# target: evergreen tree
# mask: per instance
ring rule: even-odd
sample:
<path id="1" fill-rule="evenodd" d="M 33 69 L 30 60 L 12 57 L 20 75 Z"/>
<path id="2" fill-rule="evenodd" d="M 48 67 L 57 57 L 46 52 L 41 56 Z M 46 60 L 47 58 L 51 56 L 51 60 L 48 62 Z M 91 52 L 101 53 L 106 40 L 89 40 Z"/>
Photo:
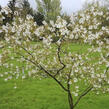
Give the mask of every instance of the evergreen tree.
<path id="1" fill-rule="evenodd" d="M 34 19 L 38 26 L 39 25 L 40 26 L 44 24 L 42 23 L 44 20 L 44 16 L 40 13 L 36 12 L 38 13 L 36 13 L 33 15 Z"/>
<path id="2" fill-rule="evenodd" d="M 12 12 L 11 11 L 11 16 L 10 20 L 12 21 L 14 16 L 14 13 L 16 9 L 16 0 L 11 0 L 10 2 L 9 0 L 8 6 Z"/>
<path id="3" fill-rule="evenodd" d="M 2 8 L 0 4 L 0 12 Z"/>
<path id="4" fill-rule="evenodd" d="M 31 7 L 29 2 L 27 1 L 29 0 L 22 0 L 21 4 L 22 12 L 21 13 L 24 18 L 25 18 L 27 14 L 29 14 L 33 16 L 33 9 Z"/>

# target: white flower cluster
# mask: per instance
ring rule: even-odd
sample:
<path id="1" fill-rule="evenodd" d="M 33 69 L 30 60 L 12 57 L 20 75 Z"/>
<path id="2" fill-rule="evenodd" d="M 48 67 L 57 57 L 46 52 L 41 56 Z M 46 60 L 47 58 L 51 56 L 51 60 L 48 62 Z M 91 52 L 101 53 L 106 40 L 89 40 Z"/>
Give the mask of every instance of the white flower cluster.
<path id="1" fill-rule="evenodd" d="M 5 18 L 2 14 L 2 12 L 0 12 L 0 33 L 4 32 L 2 30 L 3 21 Z"/>
<path id="2" fill-rule="evenodd" d="M 1 10 L 1 12 L 6 14 L 7 15 L 11 13 L 11 11 L 9 7 L 3 7 Z"/>
<path id="3" fill-rule="evenodd" d="M 103 40 L 107 39 L 105 40 L 109 39 L 107 38 L 109 34 L 109 26 L 105 24 L 107 23 L 105 22 L 108 22 L 109 18 L 109 12 L 105 12 L 102 8 L 103 7 L 101 7 L 95 3 L 96 4 L 94 4 L 88 8 L 83 10 L 75 15 L 74 14 L 71 16 L 71 20 L 73 29 L 72 33 L 70 37 L 73 39 L 75 36 L 76 40 L 78 38 L 82 39 L 80 38 L 84 39 L 84 42 L 87 43 L 87 42 L 90 43 L 98 41 L 98 39 Z"/>
<path id="4" fill-rule="evenodd" d="M 28 15 L 27 16 L 25 21 L 24 19 L 17 16 L 18 17 L 15 17 L 12 23 L 12 25 L 7 23 L 7 24 L 2 26 L 2 29 L 5 34 L 5 37 L 4 37 L 8 43 L 10 40 L 17 42 L 15 43 L 17 44 L 21 44 L 21 40 L 26 40 L 27 41 L 31 39 L 32 41 L 33 39 L 32 35 L 33 36 L 34 36 L 34 32 L 37 26 L 37 25 L 33 20 L 32 16 Z"/>
<path id="5" fill-rule="evenodd" d="M 39 27 L 35 30 L 35 34 L 39 37 L 43 39 L 44 44 L 48 45 L 52 42 L 54 38 L 58 38 L 59 39 L 63 37 L 68 37 L 69 34 L 68 23 L 63 19 L 59 16 L 58 15 L 57 20 L 56 22 L 52 21 L 51 20 L 49 26 L 46 21 L 43 21 L 43 23 L 44 25 Z"/>

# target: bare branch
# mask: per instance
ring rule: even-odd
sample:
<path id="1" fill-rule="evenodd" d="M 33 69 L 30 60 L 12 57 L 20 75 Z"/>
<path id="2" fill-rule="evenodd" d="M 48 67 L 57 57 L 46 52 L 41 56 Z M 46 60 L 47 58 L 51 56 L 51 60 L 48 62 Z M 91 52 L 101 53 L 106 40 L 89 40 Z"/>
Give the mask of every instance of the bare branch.
<path id="1" fill-rule="evenodd" d="M 48 71 L 41 66 L 40 66 L 43 71 L 55 80 L 65 91 L 69 91 L 62 85 L 63 84 L 54 77 L 56 76 L 51 75 Z"/>
<path id="2" fill-rule="evenodd" d="M 86 95 L 92 90 L 93 86 L 89 86 L 88 88 L 84 90 L 84 91 L 79 97 L 74 105 L 75 108 L 76 106 L 82 98 Z"/>
<path id="3" fill-rule="evenodd" d="M 107 67 L 105 73 L 106 75 L 107 71 L 108 73 L 109 67 Z"/>
<path id="4" fill-rule="evenodd" d="M 70 73 L 68 75 L 67 85 L 68 91 L 68 99 L 70 107 L 74 108 L 72 107 L 74 107 L 73 103 L 73 99 L 70 89 L 70 84 L 69 84 L 71 77 L 71 70 Z"/>
<path id="5" fill-rule="evenodd" d="M 67 86 L 67 87 L 70 92 L 70 84 L 69 84 L 71 77 L 71 70 L 70 73 L 68 75 Z"/>
<path id="6" fill-rule="evenodd" d="M 27 50 L 25 48 L 21 46 L 20 46 L 23 50 L 27 52 L 31 57 L 32 55 L 32 58 L 34 58 L 32 54 Z"/>
<path id="7" fill-rule="evenodd" d="M 63 84 L 54 77 L 56 76 L 51 75 L 47 70 L 38 63 L 36 63 L 22 55 L 23 54 L 17 53 L 24 58 L 26 60 L 30 62 L 34 65 L 38 67 L 39 69 L 43 71 L 52 78 L 62 87 L 65 91 L 69 91 L 62 85 Z"/>
<path id="8" fill-rule="evenodd" d="M 58 45 L 58 49 L 57 53 L 58 59 L 60 63 L 62 66 L 61 68 L 57 70 L 56 74 L 53 76 L 57 76 L 60 72 L 61 71 L 67 66 L 62 62 L 60 54 L 61 49 L 61 45 L 62 44 Z"/>
<path id="9" fill-rule="evenodd" d="M 20 53 L 16 53 L 21 56 L 25 59 L 25 60 L 30 62 L 36 66 L 38 66 L 38 64 L 27 58 Z"/>

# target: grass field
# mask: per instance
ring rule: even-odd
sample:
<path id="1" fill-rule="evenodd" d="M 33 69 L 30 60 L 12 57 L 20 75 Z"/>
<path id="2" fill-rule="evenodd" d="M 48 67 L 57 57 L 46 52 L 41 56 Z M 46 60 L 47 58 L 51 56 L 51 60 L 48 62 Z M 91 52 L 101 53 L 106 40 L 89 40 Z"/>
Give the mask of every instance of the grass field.
<path id="1" fill-rule="evenodd" d="M 69 109 L 69 107 L 67 97 L 67 93 L 66 93 L 58 86 L 56 82 L 49 78 L 46 78 L 42 80 L 29 78 L 24 80 L 20 80 L 14 81 L 16 80 L 11 80 L 5 83 L 3 78 L 0 78 L 0 109 Z M 75 108 L 78 109 L 109 109 L 109 95 L 107 94 L 105 94 L 97 95 L 91 92 L 81 100 L 79 105 Z M 82 46 L 78 44 L 77 45 L 73 44 L 70 49 L 73 51 L 79 50 L 79 49 L 83 48 L 81 52 L 85 52 L 87 48 L 87 46 Z M 15 90 L 14 88 L 15 84 L 17 84 L 17 88 Z"/>

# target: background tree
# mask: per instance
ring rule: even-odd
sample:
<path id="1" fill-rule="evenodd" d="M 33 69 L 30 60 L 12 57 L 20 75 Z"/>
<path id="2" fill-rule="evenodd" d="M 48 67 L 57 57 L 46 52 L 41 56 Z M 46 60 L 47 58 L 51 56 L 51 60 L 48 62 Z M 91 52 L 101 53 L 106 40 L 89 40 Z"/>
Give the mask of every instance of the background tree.
<path id="1" fill-rule="evenodd" d="M 38 25 L 40 26 L 44 24 L 42 22 L 44 21 L 44 17 L 41 13 L 37 12 L 35 12 L 33 16 L 34 18 L 34 20 L 37 24 Z"/>
<path id="2" fill-rule="evenodd" d="M 29 2 L 27 1 L 29 0 L 22 0 L 20 4 L 21 12 L 21 16 L 23 16 L 25 18 L 27 14 L 29 14 L 33 16 L 33 9 L 31 7 Z"/>
<path id="3" fill-rule="evenodd" d="M 67 21 L 69 24 L 70 22 L 70 16 L 66 13 L 64 13 L 60 16 Z"/>
<path id="4" fill-rule="evenodd" d="M 108 9 L 109 5 L 109 0 L 102 0 L 104 1 L 100 0 L 99 1 L 97 0 L 96 1 L 88 2 L 86 1 L 83 6 L 84 7 L 83 10 L 80 11 L 80 13 L 84 10 L 90 10 L 96 3 L 97 10 L 102 13 L 102 12 L 106 15 L 107 12 L 108 14 L 109 10 L 109 7 Z M 104 16 L 101 16 L 101 20 L 100 18 L 102 25 L 103 26 L 108 26 L 109 24 L 108 16 L 106 16 L 108 18 L 104 18 Z M 96 11 L 96 10 L 95 9 L 95 11 Z M 99 20 L 99 17 L 98 18 Z"/>
<path id="5" fill-rule="evenodd" d="M 10 2 L 9 0 L 8 6 L 3 8 L 2 11 L 2 13 L 5 18 L 4 20 L 3 18 L 3 24 L 6 25 L 6 23 L 12 23 L 14 17 L 14 13 L 16 10 L 16 2 L 17 4 L 16 0 L 11 0 Z"/>
<path id="6" fill-rule="evenodd" d="M 2 8 L 0 4 L 0 12 Z"/>
<path id="7" fill-rule="evenodd" d="M 10 2 L 9 0 L 8 7 L 9 7 L 11 11 L 11 15 L 10 19 L 12 22 L 14 15 L 15 10 L 16 12 L 16 0 L 11 0 Z"/>
<path id="8" fill-rule="evenodd" d="M 44 15 L 46 21 L 53 20 L 55 21 L 57 16 L 59 16 L 61 12 L 61 8 L 62 10 L 61 5 L 61 4 L 60 0 L 36 0 L 37 6 L 37 10 L 40 14 Z"/>

